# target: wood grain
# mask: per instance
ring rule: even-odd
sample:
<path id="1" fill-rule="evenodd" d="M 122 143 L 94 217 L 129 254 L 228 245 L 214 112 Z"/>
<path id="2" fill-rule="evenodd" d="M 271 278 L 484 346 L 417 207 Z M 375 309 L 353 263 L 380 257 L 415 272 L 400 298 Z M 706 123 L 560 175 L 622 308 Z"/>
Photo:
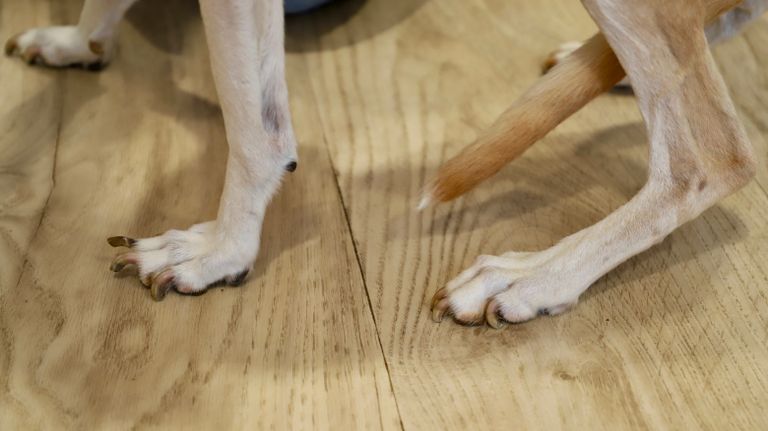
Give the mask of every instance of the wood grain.
<path id="1" fill-rule="evenodd" d="M 496 331 L 430 322 L 427 302 L 435 291 L 482 253 L 541 249 L 605 216 L 632 196 L 644 182 L 647 147 L 641 120 L 631 95 L 603 95 L 487 183 L 460 200 L 419 213 L 414 210 L 422 186 L 439 165 L 477 135 L 538 76 L 540 62 L 558 43 L 588 37 L 596 28 L 575 0 L 347 0 L 288 21 L 288 81 L 300 146 L 299 170 L 289 177 L 269 210 L 256 272 L 242 288 L 218 288 L 197 298 L 173 295 L 156 305 L 133 277 L 116 278 L 106 269 L 113 253 L 103 239 L 114 234 L 147 235 L 209 219 L 215 214 L 226 157 L 223 126 L 211 79 L 201 23 L 193 1 L 139 2 L 123 25 L 116 62 L 100 74 L 30 68 L 15 60 L 0 59 L 0 298 L 0 430 L 61 429 L 504 429 L 768 429 L 768 247 L 768 164 L 768 20 L 714 51 L 761 160 L 757 181 L 670 236 L 663 244 L 633 259 L 597 282 L 573 312 Z M 74 0 L 0 0 L 0 38 L 33 25 L 75 22 L 81 2 Z"/>
<path id="2" fill-rule="evenodd" d="M 193 3 L 176 1 L 140 4 L 122 30 L 119 58 L 103 73 L 33 69 L 16 61 L 2 59 L 3 93 L 10 95 L 1 120 L 14 132 L 3 135 L 2 148 L 8 154 L 38 152 L 17 161 L 4 157 L 3 190 L 16 190 L 20 196 L 3 206 L 3 230 L 18 234 L 14 244 L 4 238 L 3 258 L 13 258 L 0 286 L 0 429 L 375 429 L 400 427 L 393 396 L 323 139 L 309 130 L 298 133 L 303 144 L 301 170 L 288 178 L 268 214 L 261 253 L 253 278 L 242 288 L 217 288 L 200 297 L 169 296 L 163 303 L 153 303 L 134 277 L 115 278 L 107 269 L 113 251 L 104 240 L 115 233 L 146 235 L 214 217 L 227 153 L 221 116 L 215 97 L 201 24 Z M 49 22 L 76 20 L 80 1 L 70 1 L 55 15 L 56 2 L 39 1 L 27 8 L 20 1 L 3 3 L 3 31 Z M 311 121 L 315 109 L 297 102 L 297 115 Z M 42 11 L 52 10 L 50 20 Z"/>
<path id="3" fill-rule="evenodd" d="M 432 323 L 427 316 L 430 295 L 482 253 L 495 254 L 511 250 L 537 250 L 595 222 L 629 199 L 645 181 L 647 145 L 633 97 L 613 94 L 599 98 L 489 182 L 460 201 L 418 213 L 414 211 L 421 187 L 439 164 L 469 142 L 536 78 L 542 58 L 560 43 L 592 35 L 594 26 L 576 1 L 448 0 L 425 2 L 392 28 L 369 34 L 385 8 L 395 2 L 369 2 L 341 27 L 329 32 L 308 30 L 301 40 L 319 54 L 308 56 L 316 99 L 327 101 L 320 114 L 348 211 L 405 429 L 762 429 L 768 426 L 768 337 L 766 317 L 766 223 L 765 164 L 758 180 L 678 231 L 658 247 L 631 260 L 598 282 L 574 311 L 560 317 L 541 319 L 501 331 Z M 765 93 L 766 23 L 718 50 L 718 57 L 735 62 L 724 67 L 758 150 L 765 157 Z"/>

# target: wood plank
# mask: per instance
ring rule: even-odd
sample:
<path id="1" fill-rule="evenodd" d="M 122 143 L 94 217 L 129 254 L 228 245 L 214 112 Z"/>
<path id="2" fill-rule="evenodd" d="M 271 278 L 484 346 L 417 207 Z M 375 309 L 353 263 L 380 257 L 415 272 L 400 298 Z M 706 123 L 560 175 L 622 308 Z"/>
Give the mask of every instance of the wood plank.
<path id="1" fill-rule="evenodd" d="M 572 313 L 497 330 L 431 323 L 427 306 L 432 294 L 481 254 L 542 249 L 573 232 L 596 222 L 628 199 L 644 184 L 647 146 L 639 114 L 630 95 L 606 95 L 587 107 L 488 183 L 457 202 L 418 213 L 414 211 L 421 188 L 440 162 L 461 149 L 538 76 L 541 59 L 561 42 L 584 38 L 596 30 L 579 3 L 571 0 L 517 1 L 487 0 L 373 1 L 328 9 L 292 23 L 289 48 L 304 52 L 323 128 L 342 190 L 405 429 L 711 429 L 765 429 L 768 425 L 768 317 L 766 250 L 768 198 L 757 181 L 680 229 L 659 246 L 633 259 L 596 283 Z M 764 70 L 754 58 L 768 58 L 764 26 L 728 45 L 748 44 L 755 56 L 724 68 L 743 114 L 753 118 L 748 129 L 762 157 L 766 155 L 764 95 Z"/>
<path id="2" fill-rule="evenodd" d="M 25 71 L 13 62 L 2 60 L 0 64 L 0 74 L 3 78 L 3 83 L 15 83 L 10 85 L 0 83 L 3 101 L 0 105 L 0 257 L 0 286 L 13 286 L 18 282 L 30 242 L 37 232 L 43 209 L 52 189 L 52 175 L 61 106 L 60 78 L 43 70 Z M 20 21 L 32 24 L 50 22 L 58 17 L 56 11 L 41 3 L 0 3 L 0 28 L 4 29 L 0 36 L 9 36 L 4 30 L 12 28 Z"/>
<path id="3" fill-rule="evenodd" d="M 106 236 L 122 233 L 146 235 L 214 218 L 227 155 L 223 126 L 211 79 L 201 22 L 192 2 L 141 2 L 123 27 L 118 58 L 104 73 L 37 71 L 11 60 L 0 61 L 3 73 L 0 90 L 18 104 L 34 100 L 33 84 L 46 92 L 45 79 L 60 79 L 63 110 L 55 168 L 42 162 L 19 172 L 18 185 L 54 175 L 55 185 L 32 243 L 18 284 L 2 281 L 0 294 L 0 429 L 177 429 L 399 429 L 400 421 L 322 135 L 308 126 L 298 132 L 302 143 L 300 169 L 288 178 L 268 212 L 261 252 L 253 278 L 242 288 L 218 288 L 200 297 L 171 296 L 155 304 L 134 277 L 114 277 L 107 269 L 114 251 L 105 244 Z M 4 22 L 18 29 L 43 22 L 14 2 L 3 6 Z M 297 122 L 310 125 L 317 121 L 314 106 L 303 101 L 300 79 L 293 85 Z M 60 126 L 51 111 L 57 99 L 47 94 L 35 124 L 49 136 Z M 76 17 L 81 2 L 37 0 L 34 8 L 64 7 L 67 18 Z M 50 152 L 51 142 L 35 142 L 36 133 L 19 131 L 13 144 L 16 151 L 35 144 Z M 3 125 L 15 114 L 24 118 L 13 127 L 28 127 L 34 113 L 3 110 Z M 15 78 L 41 75 L 38 81 L 24 81 L 24 92 L 10 93 L 20 85 Z M 306 75 L 305 64 L 292 57 L 288 66 Z M 6 248 L 0 260 L 24 258 Z M 5 181 L 3 189 L 22 187 Z"/>

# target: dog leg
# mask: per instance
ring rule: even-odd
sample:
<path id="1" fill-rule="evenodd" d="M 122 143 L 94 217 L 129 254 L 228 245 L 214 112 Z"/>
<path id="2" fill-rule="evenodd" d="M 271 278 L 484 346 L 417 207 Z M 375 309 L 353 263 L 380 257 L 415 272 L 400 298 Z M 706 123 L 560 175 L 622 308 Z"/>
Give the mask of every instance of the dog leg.
<path id="1" fill-rule="evenodd" d="M 243 281 L 258 253 L 262 223 L 267 205 L 278 186 L 284 172 L 296 168 L 296 145 L 293 137 L 284 78 L 283 23 L 282 2 L 274 0 L 200 0 L 215 82 L 223 113 L 229 149 L 224 187 L 216 220 L 194 226 L 186 231 L 172 230 L 158 237 L 135 240 L 124 237 L 109 238 L 110 245 L 131 247 L 130 251 L 115 257 L 112 269 L 118 271 L 128 264 L 138 265 L 141 282 L 151 287 L 152 298 L 159 300 L 173 287 L 181 293 L 201 292 L 209 285 L 223 280 L 236 285 Z"/>
<path id="2" fill-rule="evenodd" d="M 752 150 L 709 51 L 703 29 L 705 18 L 705 2 L 700 0 L 583 0 L 585 5 L 605 35 L 632 81 L 650 139 L 649 175 L 647 183 L 633 199 L 600 222 L 568 237 L 549 249 L 536 253 L 510 253 L 497 257 L 483 257 L 437 293 L 433 302 L 433 317 L 438 321 L 448 312 L 461 322 L 468 323 L 485 321 L 497 327 L 500 319 L 512 322 L 526 321 L 540 314 L 557 314 L 576 303 L 579 297 L 593 282 L 623 261 L 661 241 L 678 226 L 694 218 L 717 201 L 746 184 L 754 176 L 755 162 Z"/>
<path id="3" fill-rule="evenodd" d="M 616 57 L 601 34 L 596 34 L 571 55 L 565 57 L 557 67 L 542 77 L 471 144 L 441 166 L 434 178 L 426 186 L 419 208 L 423 208 L 433 203 L 449 201 L 465 193 L 500 170 L 559 124 L 594 98 L 611 88 L 623 78 L 625 74 Z M 706 0 L 705 5 L 705 21 L 710 24 L 725 12 L 742 3 L 740 0 Z M 768 0 L 748 0 L 764 4 Z"/>
<path id="4" fill-rule="evenodd" d="M 85 0 L 79 23 L 75 26 L 56 26 L 31 29 L 12 37 L 6 42 L 5 51 L 7 55 L 18 55 L 28 63 L 59 67 L 79 65 L 92 70 L 98 70 L 108 63 L 113 53 L 117 26 L 127 10 L 137 0 Z"/>
<path id="5" fill-rule="evenodd" d="M 722 15 L 716 20 L 710 23 L 706 28 L 706 34 L 710 45 L 714 45 L 737 35 L 748 25 L 765 13 L 768 8 L 768 0 L 744 0 L 742 3 Z"/>
<path id="6" fill-rule="evenodd" d="M 768 8 L 768 0 L 744 0 L 742 3 L 720 16 L 714 21 L 707 25 L 705 31 L 710 47 L 729 39 L 740 33 L 744 28 L 762 15 Z M 546 73 L 583 45 L 583 42 L 575 41 L 571 41 L 562 44 L 554 51 L 549 54 L 542 65 L 542 72 Z M 624 78 L 615 86 L 621 88 L 630 86 L 628 79 Z"/>

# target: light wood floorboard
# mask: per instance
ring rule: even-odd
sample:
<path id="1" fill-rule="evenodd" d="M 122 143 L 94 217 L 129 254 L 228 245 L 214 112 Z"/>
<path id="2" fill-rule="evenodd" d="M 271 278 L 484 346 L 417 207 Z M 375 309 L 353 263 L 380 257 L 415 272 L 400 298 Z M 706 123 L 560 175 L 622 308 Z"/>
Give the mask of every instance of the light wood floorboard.
<path id="1" fill-rule="evenodd" d="M 138 3 L 123 25 L 116 62 L 100 74 L 30 68 L 13 59 L 0 61 L 0 429 L 458 429 L 626 430 L 655 429 L 768 429 L 768 104 L 768 19 L 714 51 L 761 161 L 757 180 L 597 282 L 572 312 L 498 330 L 431 323 L 427 307 L 432 294 L 481 254 L 540 249 L 597 221 L 629 199 L 645 181 L 646 136 L 632 95 L 602 95 L 495 177 L 459 201 L 420 212 L 414 210 L 422 186 L 439 165 L 477 135 L 538 76 L 540 62 L 558 43 L 585 38 L 596 30 L 577 0 L 348 0 L 287 22 L 288 78 L 300 149 L 299 169 L 288 177 L 268 212 L 259 259 L 252 278 L 241 288 L 218 288 L 199 297 L 172 295 L 155 304 L 134 277 L 116 277 L 106 269 L 114 252 L 104 240 L 114 234 L 150 235 L 214 217 L 226 158 L 223 124 L 210 73 L 202 26 L 194 0 Z M 0 39 L 30 26 L 75 22 L 79 0 L 0 0 Z"/>

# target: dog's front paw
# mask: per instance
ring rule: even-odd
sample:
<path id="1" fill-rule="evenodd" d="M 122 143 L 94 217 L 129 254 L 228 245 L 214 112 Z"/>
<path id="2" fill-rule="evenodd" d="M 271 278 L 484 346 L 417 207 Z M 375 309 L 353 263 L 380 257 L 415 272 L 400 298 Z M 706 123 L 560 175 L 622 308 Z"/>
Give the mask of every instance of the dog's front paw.
<path id="1" fill-rule="evenodd" d="M 432 301 L 432 318 L 437 322 L 441 321 L 445 315 L 451 315 L 457 323 L 468 325 L 482 324 L 484 321 L 494 328 L 500 328 L 504 321 L 516 323 L 529 320 L 541 314 L 553 315 L 561 313 L 576 304 L 579 295 L 587 286 L 580 286 L 572 279 L 556 275 L 557 266 L 546 253 L 517 253 L 513 252 L 498 256 L 478 256 L 476 263 L 452 280 L 435 294 Z"/>
<path id="2" fill-rule="evenodd" d="M 150 288 L 152 298 L 158 301 L 163 299 L 169 290 L 174 289 L 181 293 L 189 294 L 202 293 L 210 285 L 222 282 L 235 286 L 241 284 L 246 278 L 258 250 L 258 245 L 249 244 L 240 246 L 222 241 L 217 233 L 215 221 L 192 226 L 189 230 L 171 230 L 159 236 L 137 240 L 122 236 L 108 238 L 109 244 L 115 247 L 129 247 L 130 251 L 117 255 L 112 262 L 110 269 L 118 273 L 128 266 L 137 266 L 141 283 Z"/>
<path id="3" fill-rule="evenodd" d="M 57 26 L 31 29 L 12 37 L 6 42 L 5 51 L 7 55 L 18 55 L 28 63 L 55 67 L 74 66 L 81 66 L 90 70 L 99 70 L 106 64 L 107 60 L 106 48 L 104 43 L 88 40 L 87 36 L 83 35 L 76 26 Z"/>

